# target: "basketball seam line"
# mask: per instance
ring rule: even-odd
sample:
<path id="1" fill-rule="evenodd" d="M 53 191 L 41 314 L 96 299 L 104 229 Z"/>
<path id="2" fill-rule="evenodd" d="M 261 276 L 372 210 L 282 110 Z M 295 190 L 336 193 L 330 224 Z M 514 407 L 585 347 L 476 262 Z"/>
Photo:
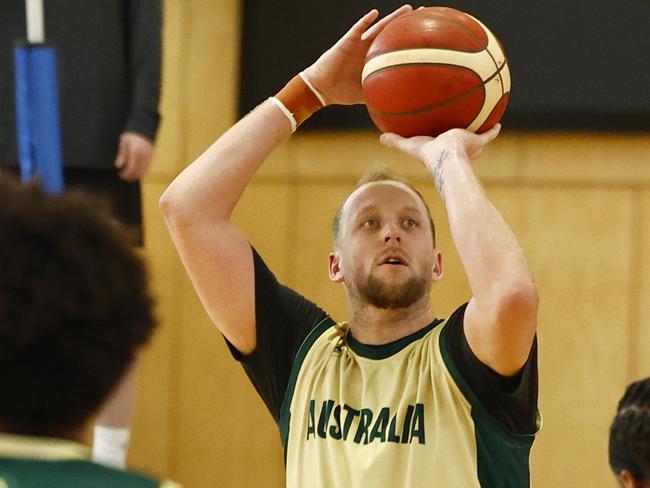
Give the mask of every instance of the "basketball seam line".
<path id="1" fill-rule="evenodd" d="M 503 64 L 500 68 L 496 59 L 490 51 L 486 47 L 486 51 L 493 62 L 497 70 L 494 74 L 499 74 L 503 67 L 507 65 L 508 64 L 507 59 L 507 58 L 504 51 L 502 50 L 504 57 L 504 62 Z M 504 83 L 500 83 L 501 88 L 502 96 L 504 95 L 503 84 Z M 489 78 L 492 79 L 494 75 L 493 74 L 493 76 Z"/>
<path id="2" fill-rule="evenodd" d="M 471 18 L 477 23 L 486 34 L 488 42 L 485 49 L 497 69 L 497 73 L 501 72 L 502 67 L 508 65 L 508 59 L 506 55 L 505 51 L 499 40 L 493 32 L 479 20 L 471 15 L 467 14 Z M 503 66 L 499 67 L 498 63 L 495 57 L 489 49 L 490 45 L 490 40 L 492 36 L 497 46 L 503 54 Z M 503 83 L 500 83 L 501 89 L 501 97 L 503 97 L 505 93 L 503 87 Z"/>
<path id="3" fill-rule="evenodd" d="M 386 66 L 379 68 L 367 75 L 363 81 L 365 83 L 372 77 L 376 74 L 389 69 L 394 69 L 398 67 L 411 66 L 443 67 L 463 68 L 464 69 L 470 71 L 483 81 L 479 74 L 468 66 L 450 63 L 432 62 L 423 62 L 418 62 L 404 63 L 394 64 Z M 495 75 L 493 74 L 486 81 L 492 78 Z M 495 67 L 498 68 L 498 67 L 495 63 Z"/>
<path id="4" fill-rule="evenodd" d="M 503 50 L 504 64 L 500 67 L 494 55 L 487 47 L 482 49 L 479 51 L 458 51 L 454 49 L 425 47 L 418 47 L 416 48 L 402 48 L 383 52 L 366 61 L 366 65 L 370 61 L 380 56 L 394 52 L 403 51 L 410 51 L 429 50 L 433 49 L 441 51 L 445 51 L 460 52 L 468 54 L 477 54 L 485 51 L 492 61 L 497 73 L 509 62 Z M 415 66 L 419 65 L 424 66 L 449 66 L 469 69 L 475 73 L 477 72 L 467 66 L 454 64 L 452 63 L 419 62 L 417 63 L 403 63 L 395 64 L 376 69 L 361 79 L 364 84 L 377 73 L 390 68 L 394 68 L 398 66 Z M 502 94 L 504 93 L 502 89 Z"/>
<path id="5" fill-rule="evenodd" d="M 473 88 L 462 94 L 454 96 L 448 100 L 425 107 L 411 111 L 390 113 L 391 112 L 379 112 L 369 111 L 369 114 L 384 117 L 395 117 L 408 115 L 425 112 L 430 110 L 448 105 L 461 98 L 473 93 L 480 88 L 483 87 L 498 75 L 500 75 L 501 70 L 506 66 L 505 62 L 504 65 L 498 68 L 496 72 L 488 78 Z M 502 96 L 510 92 L 503 92 L 503 86 L 502 89 Z M 420 65 L 423 63 L 412 63 L 415 65 Z M 406 64 L 401 66 L 407 66 Z M 444 66 L 450 66 L 449 64 Z"/>
<path id="6" fill-rule="evenodd" d="M 443 51 L 449 51 L 465 53 L 469 53 L 476 54 L 488 49 L 485 47 L 476 50 L 460 50 L 453 48 L 444 47 L 428 46 L 421 46 L 419 47 L 406 47 L 387 50 L 382 51 L 375 54 L 370 58 L 365 60 L 365 64 L 372 60 L 380 56 L 394 52 L 413 50 L 428 50 L 433 49 Z"/>

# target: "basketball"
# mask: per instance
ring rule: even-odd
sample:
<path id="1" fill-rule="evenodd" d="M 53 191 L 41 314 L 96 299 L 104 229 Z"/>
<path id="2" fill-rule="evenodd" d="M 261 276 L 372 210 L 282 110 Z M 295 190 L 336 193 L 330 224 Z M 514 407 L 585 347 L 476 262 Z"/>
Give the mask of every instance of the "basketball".
<path id="1" fill-rule="evenodd" d="M 406 137 L 421 135 L 435 136 L 452 128 L 464 128 L 477 133 L 485 132 L 501 120 L 508 104 L 511 82 L 508 63 L 502 45 L 493 33 L 477 19 L 453 8 L 430 7 L 416 10 L 395 19 L 384 28 L 370 46 L 362 74 L 363 92 L 369 115 L 380 131 L 396 133 Z"/>

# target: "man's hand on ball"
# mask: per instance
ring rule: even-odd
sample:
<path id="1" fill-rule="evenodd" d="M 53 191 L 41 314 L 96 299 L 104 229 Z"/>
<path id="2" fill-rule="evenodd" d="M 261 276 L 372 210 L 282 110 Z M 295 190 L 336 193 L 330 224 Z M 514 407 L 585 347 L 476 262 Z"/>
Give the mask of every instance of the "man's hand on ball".
<path id="1" fill-rule="evenodd" d="M 351 28 L 333 47 L 328 50 L 313 64 L 304 71 L 305 76 L 323 96 L 327 105 L 334 104 L 350 105 L 363 103 L 363 95 L 361 83 L 361 75 L 365 61 L 365 57 L 372 42 L 386 25 L 395 18 L 412 11 L 412 7 L 408 4 L 399 8 L 373 25 L 379 14 L 377 10 L 373 9 L 356 22 Z"/>
<path id="2" fill-rule="evenodd" d="M 422 136 L 417 136 L 406 138 L 393 133 L 385 133 L 381 135 L 380 140 L 386 146 L 398 149 L 420 160 L 429 168 L 440 156 L 442 150 L 456 152 L 470 160 L 474 159 L 479 156 L 486 145 L 497 137 L 501 128 L 501 124 L 497 124 L 489 130 L 481 134 L 476 134 L 467 130 L 455 128 L 447 131 L 436 137 Z"/>

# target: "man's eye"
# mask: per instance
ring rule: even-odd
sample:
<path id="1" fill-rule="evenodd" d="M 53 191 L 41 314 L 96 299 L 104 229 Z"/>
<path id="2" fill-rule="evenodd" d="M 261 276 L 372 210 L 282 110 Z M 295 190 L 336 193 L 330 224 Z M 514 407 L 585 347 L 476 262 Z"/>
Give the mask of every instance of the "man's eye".
<path id="1" fill-rule="evenodd" d="M 418 226 L 418 222 L 413 219 L 406 219 L 404 223 L 405 227 L 411 228 L 416 227 Z"/>
<path id="2" fill-rule="evenodd" d="M 367 228 L 373 228 L 377 226 L 378 225 L 378 221 L 375 219 L 367 219 L 363 222 L 363 226 Z"/>

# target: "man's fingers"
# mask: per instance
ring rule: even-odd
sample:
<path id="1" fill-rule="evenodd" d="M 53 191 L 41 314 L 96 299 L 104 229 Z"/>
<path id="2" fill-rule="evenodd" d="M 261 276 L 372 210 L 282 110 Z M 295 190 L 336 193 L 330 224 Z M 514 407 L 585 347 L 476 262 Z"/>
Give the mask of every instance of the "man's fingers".
<path id="1" fill-rule="evenodd" d="M 120 178 L 126 181 L 131 181 L 132 177 L 133 168 L 134 164 L 132 162 L 128 162 L 119 172 L 119 174 Z"/>
<path id="2" fill-rule="evenodd" d="M 123 180 L 130 182 L 134 182 L 138 180 L 140 171 L 139 168 L 139 164 L 135 161 L 131 161 L 119 175 Z"/>
<path id="3" fill-rule="evenodd" d="M 496 123 L 492 128 L 484 133 L 484 135 L 486 135 L 488 139 L 488 141 L 490 141 L 497 137 L 500 132 L 501 128 L 502 127 L 500 123 Z"/>
<path id="4" fill-rule="evenodd" d="M 124 132 L 121 136 L 120 141 L 120 154 L 117 158 L 121 164 L 118 174 L 125 181 L 133 182 L 142 178 L 146 172 L 150 164 L 153 151 L 153 144 L 146 138 L 135 133 Z"/>
<path id="5" fill-rule="evenodd" d="M 398 17 L 412 11 L 412 7 L 408 4 L 405 4 L 394 11 L 390 14 L 385 17 L 371 27 L 361 35 L 361 40 L 373 40 L 386 25 L 393 20 Z"/>
<path id="6" fill-rule="evenodd" d="M 394 133 L 389 132 L 383 133 L 380 137 L 380 142 L 388 147 L 401 149 L 405 140 L 404 138 Z"/>
<path id="7" fill-rule="evenodd" d="M 485 132 L 479 135 L 481 141 L 481 145 L 484 146 L 488 144 L 498 136 L 501 128 L 501 124 L 497 122 L 492 128 Z"/>
<path id="8" fill-rule="evenodd" d="M 134 182 L 143 178 L 149 166 L 151 159 L 151 153 L 141 146 L 132 151 L 132 156 L 127 173 L 124 175 L 124 179 L 130 182 Z"/>
<path id="9" fill-rule="evenodd" d="M 123 179 L 127 181 L 132 181 L 134 169 L 137 163 L 137 152 L 133 146 L 133 144 L 124 137 L 125 157 L 124 163 L 118 175 Z"/>
<path id="10" fill-rule="evenodd" d="M 500 134 L 501 124 L 498 123 L 489 130 L 481 134 L 480 135 L 479 144 L 475 145 L 473 149 L 468 149 L 468 154 L 470 159 L 474 159 L 478 157 L 482 152 L 485 146 L 489 144 L 492 141 Z"/>
<path id="11" fill-rule="evenodd" d="M 380 138 L 381 143 L 388 147 L 400 150 L 414 157 L 419 157 L 420 150 L 425 142 L 419 137 L 406 138 L 394 133 L 384 133 Z"/>
<path id="12" fill-rule="evenodd" d="M 367 28 L 375 21 L 379 14 L 378 9 L 372 9 L 372 10 L 359 19 L 350 29 L 343 37 L 341 40 L 346 40 L 352 38 L 358 39 Z"/>
<path id="13" fill-rule="evenodd" d="M 118 151 L 115 161 L 115 167 L 119 169 L 123 168 L 126 163 L 128 157 L 127 152 L 127 145 L 123 139 L 121 138 L 119 142 Z"/>

